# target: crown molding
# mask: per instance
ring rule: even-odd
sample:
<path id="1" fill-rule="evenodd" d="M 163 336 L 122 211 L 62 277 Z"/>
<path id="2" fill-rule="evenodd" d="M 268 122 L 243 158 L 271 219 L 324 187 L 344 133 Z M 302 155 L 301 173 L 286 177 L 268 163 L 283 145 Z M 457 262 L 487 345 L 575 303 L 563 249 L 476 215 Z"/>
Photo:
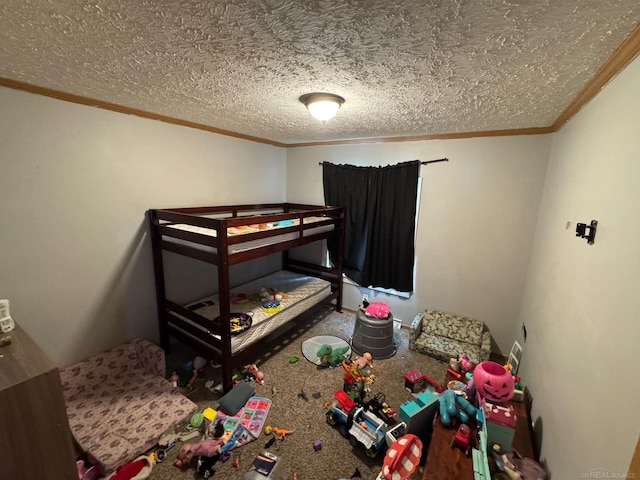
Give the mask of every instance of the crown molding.
<path id="1" fill-rule="evenodd" d="M 594 97 L 611 80 L 640 54 L 640 22 L 633 31 L 613 53 L 607 61 L 560 115 L 549 127 L 539 127 L 468 132 L 429 134 L 410 136 L 382 137 L 294 143 L 284 143 L 231 131 L 197 123 L 98 100 L 0 77 L 0 86 L 24 91 L 82 105 L 100 108 L 120 113 L 133 115 L 172 124 L 283 148 L 290 148 L 314 146 L 325 146 L 418 141 L 424 140 L 457 139 L 480 137 L 548 134 L 556 132 Z"/>
<path id="2" fill-rule="evenodd" d="M 551 127 L 553 131 L 557 131 L 593 98 L 619 73 L 640 53 L 640 22 L 633 31 L 613 53 L 595 75 L 578 94 L 565 110 L 554 122 Z"/>

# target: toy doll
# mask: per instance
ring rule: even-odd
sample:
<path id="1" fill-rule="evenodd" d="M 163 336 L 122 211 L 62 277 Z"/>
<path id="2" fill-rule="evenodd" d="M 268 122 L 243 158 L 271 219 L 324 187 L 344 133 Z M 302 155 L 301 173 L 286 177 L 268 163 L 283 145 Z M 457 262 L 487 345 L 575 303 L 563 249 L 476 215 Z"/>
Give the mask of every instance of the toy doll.
<path id="1" fill-rule="evenodd" d="M 365 352 L 361 357 L 357 357 L 355 361 L 354 360 L 354 364 L 358 370 L 363 371 L 368 368 L 372 368 L 373 364 L 372 363 L 372 356 L 369 352 Z"/>
<path id="2" fill-rule="evenodd" d="M 193 444 L 187 443 L 182 446 L 173 465 L 179 468 L 189 465 L 194 457 L 198 457 L 197 469 L 197 473 L 207 479 L 215 473 L 213 466 L 220 458 L 222 446 L 227 442 L 232 432 L 225 432 L 223 424 L 219 422 L 214 426 L 213 438 L 199 441 Z"/>

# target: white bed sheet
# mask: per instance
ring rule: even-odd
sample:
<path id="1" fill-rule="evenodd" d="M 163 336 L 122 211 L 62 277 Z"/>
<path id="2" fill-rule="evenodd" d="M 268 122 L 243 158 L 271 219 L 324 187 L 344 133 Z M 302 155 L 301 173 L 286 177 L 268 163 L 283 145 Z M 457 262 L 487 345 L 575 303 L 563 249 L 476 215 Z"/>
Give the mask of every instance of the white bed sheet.
<path id="1" fill-rule="evenodd" d="M 228 249 L 230 254 L 241 252 L 273 244 L 275 244 L 299 238 L 299 231 L 257 239 L 230 245 Z M 212 229 L 186 224 L 165 225 L 171 228 L 216 237 L 216 231 Z M 209 252 L 216 253 L 216 248 L 173 237 L 163 236 L 163 240 L 179 244 L 183 244 Z M 333 230 L 335 226 L 331 224 L 308 228 L 303 231 L 303 236 L 308 236 Z M 304 224 L 316 223 L 328 219 L 328 217 L 304 217 Z M 229 237 L 234 236 L 264 231 L 256 228 L 248 228 L 240 233 L 229 233 Z M 269 230 L 281 228 L 282 227 L 270 227 Z"/>
<path id="2" fill-rule="evenodd" d="M 259 303 L 251 301 L 244 303 L 230 305 L 232 313 L 250 313 L 253 318 L 252 326 L 245 332 L 232 336 L 232 352 L 238 352 L 267 335 L 296 316 L 330 295 L 331 291 L 331 284 L 324 280 L 313 277 L 282 270 L 244 284 L 230 290 L 231 299 L 235 295 L 241 293 L 248 295 L 259 294 L 262 287 L 271 288 L 287 293 L 287 297 L 281 301 L 281 311 L 270 314 L 262 310 Z M 198 308 L 193 311 L 207 318 L 212 319 L 219 317 L 219 302 L 218 293 L 185 305 L 186 307 L 207 301 L 213 301 L 215 305 Z"/>

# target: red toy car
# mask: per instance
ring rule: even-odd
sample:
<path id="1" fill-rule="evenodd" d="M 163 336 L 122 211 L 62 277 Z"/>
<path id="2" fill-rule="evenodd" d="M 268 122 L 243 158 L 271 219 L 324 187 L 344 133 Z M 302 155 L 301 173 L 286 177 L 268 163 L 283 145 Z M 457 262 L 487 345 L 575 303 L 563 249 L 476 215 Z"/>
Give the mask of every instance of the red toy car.
<path id="1" fill-rule="evenodd" d="M 472 448 L 471 441 L 471 431 L 469 426 L 465 424 L 461 424 L 451 441 L 450 446 L 452 448 L 457 445 L 459 447 L 464 450 L 466 456 L 469 457 Z"/>

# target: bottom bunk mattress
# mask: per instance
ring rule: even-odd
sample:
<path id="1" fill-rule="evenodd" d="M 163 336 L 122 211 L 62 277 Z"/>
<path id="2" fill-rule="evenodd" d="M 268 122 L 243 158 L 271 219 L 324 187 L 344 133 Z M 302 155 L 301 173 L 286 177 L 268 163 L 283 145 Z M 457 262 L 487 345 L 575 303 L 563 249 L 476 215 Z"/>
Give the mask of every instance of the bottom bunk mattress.
<path id="1" fill-rule="evenodd" d="M 330 282 L 314 277 L 282 270 L 230 289 L 230 296 L 231 300 L 230 309 L 232 313 L 246 313 L 252 316 L 252 326 L 245 331 L 232 336 L 231 352 L 236 353 L 263 338 L 301 313 L 320 302 L 331 294 L 331 286 Z M 218 293 L 185 305 L 185 307 L 209 319 L 216 319 L 219 315 L 219 302 Z M 280 302 L 280 310 L 271 314 L 262 308 L 259 300 L 262 288 L 283 292 L 284 296 Z"/>

